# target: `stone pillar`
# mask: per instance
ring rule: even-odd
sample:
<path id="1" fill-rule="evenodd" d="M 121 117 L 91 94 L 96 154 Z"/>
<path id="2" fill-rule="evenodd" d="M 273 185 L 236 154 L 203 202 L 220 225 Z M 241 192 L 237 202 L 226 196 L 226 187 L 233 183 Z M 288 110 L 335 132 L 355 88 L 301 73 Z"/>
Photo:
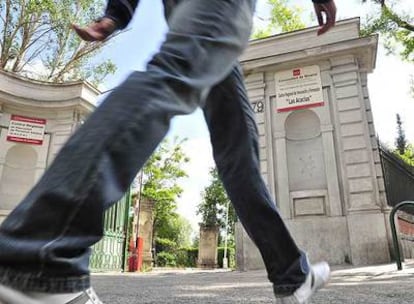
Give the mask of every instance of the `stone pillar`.
<path id="1" fill-rule="evenodd" d="M 378 36 L 359 37 L 359 19 L 338 21 L 336 27 L 323 36 L 316 36 L 317 28 L 312 28 L 253 41 L 240 59 L 245 74 L 249 98 L 255 111 L 259 132 L 260 162 L 262 175 L 276 201 L 277 206 L 299 247 L 307 251 L 311 261 L 326 260 L 332 264 L 351 263 L 355 265 L 389 262 L 389 226 L 387 222 L 387 204 L 367 85 L 367 74 L 374 71 Z M 236 240 L 238 267 L 245 270 L 263 267 L 260 254 L 243 229 L 238 224 Z M 265 107 L 256 106 L 262 101 Z"/>
<path id="2" fill-rule="evenodd" d="M 148 269 L 152 267 L 153 258 L 152 251 L 153 236 L 154 208 L 154 202 L 146 199 L 141 199 L 139 209 L 139 221 L 138 236 L 143 239 L 143 268 Z"/>
<path id="3" fill-rule="evenodd" d="M 217 246 L 218 242 L 219 226 L 209 226 L 200 224 L 200 235 L 199 246 L 198 259 L 197 264 L 199 268 L 218 268 L 217 253 Z"/>
<path id="4" fill-rule="evenodd" d="M 236 262 L 236 266 L 239 271 L 257 270 L 265 268 L 260 252 L 244 230 L 244 229 L 239 221 L 235 223 Z"/>
<path id="5" fill-rule="evenodd" d="M 378 149 L 368 95 L 362 86 L 366 81 L 360 71 L 360 66 L 353 55 L 330 58 L 331 66 L 332 90 L 333 98 L 336 102 L 336 108 L 338 120 L 338 137 L 341 143 L 339 147 L 340 159 L 343 166 L 342 174 L 344 181 L 343 185 L 345 197 L 351 254 L 351 262 L 356 265 L 388 262 L 390 258 L 386 224 L 383 212 L 383 200 L 379 186 L 382 179 L 382 172 L 378 154 Z M 343 69 L 345 64 L 347 68 Z"/>

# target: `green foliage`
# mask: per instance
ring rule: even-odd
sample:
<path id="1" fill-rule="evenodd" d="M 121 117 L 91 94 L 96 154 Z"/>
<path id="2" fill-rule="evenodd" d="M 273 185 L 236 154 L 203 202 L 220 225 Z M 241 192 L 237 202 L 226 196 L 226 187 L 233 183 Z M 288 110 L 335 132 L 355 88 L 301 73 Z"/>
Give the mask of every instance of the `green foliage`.
<path id="1" fill-rule="evenodd" d="M 237 218 L 235 211 L 226 193 L 222 183 L 219 178 L 218 173 L 216 168 L 212 168 L 210 171 L 211 183 L 204 190 L 202 194 L 202 201 L 197 207 L 197 214 L 200 214 L 202 218 L 202 223 L 208 226 L 220 226 L 222 230 L 225 229 L 225 219 L 226 215 L 227 205 L 229 209 L 228 228 L 228 232 L 230 235 L 234 234 L 234 223 L 236 222 Z"/>
<path id="2" fill-rule="evenodd" d="M 157 259 L 156 259 L 158 267 L 165 267 L 170 266 L 168 267 L 173 267 L 177 266 L 176 257 L 174 254 L 167 252 L 159 252 L 157 255 Z"/>
<path id="3" fill-rule="evenodd" d="M 231 268 L 235 268 L 236 264 L 235 253 L 235 248 L 233 247 L 227 247 L 227 253 L 228 267 Z M 218 264 L 219 268 L 223 268 L 224 249 L 224 247 L 218 247 Z"/>
<path id="4" fill-rule="evenodd" d="M 260 28 L 256 28 L 253 33 L 252 37 L 255 39 L 264 38 L 274 34 L 292 31 L 302 29 L 306 26 L 305 25 L 301 18 L 302 9 L 299 7 L 288 7 L 288 0 L 268 0 L 268 3 L 271 7 L 270 17 L 267 26 Z"/>
<path id="5" fill-rule="evenodd" d="M 361 36 L 367 36 L 376 33 L 380 34 L 385 47 L 389 54 L 398 54 L 405 62 L 414 63 L 414 18 L 411 12 L 405 12 L 400 8 L 403 1 L 397 0 L 392 1 L 380 0 L 362 0 L 362 2 L 370 2 L 375 5 L 377 9 L 369 16 L 361 32 Z M 411 78 L 410 85 L 410 93 L 414 98 L 414 82 Z M 412 0 L 406 0 L 406 2 L 412 2 Z"/>
<path id="6" fill-rule="evenodd" d="M 166 252 L 173 253 L 177 248 L 177 243 L 169 239 L 161 238 L 156 238 L 155 241 L 155 246 L 156 252 Z"/>
<path id="7" fill-rule="evenodd" d="M 414 147 L 412 144 L 408 144 L 406 148 L 402 154 L 401 154 L 399 150 L 394 151 L 394 154 L 397 156 L 408 165 L 414 168 Z"/>
<path id="8" fill-rule="evenodd" d="M 198 252 L 198 248 L 188 247 L 184 247 L 186 248 L 181 248 L 177 251 L 176 256 L 176 258 L 177 266 L 184 267 L 189 267 L 193 268 L 197 266 Z"/>
<path id="9" fill-rule="evenodd" d="M 188 221 L 183 218 L 176 213 L 177 204 L 176 200 L 181 194 L 183 190 L 178 184 L 179 180 L 187 176 L 186 172 L 182 169 L 182 165 L 189 161 L 182 149 L 182 143 L 186 140 L 179 140 L 175 138 L 172 143 L 166 140 L 163 141 L 155 152 L 146 163 L 143 169 L 143 178 L 142 197 L 151 201 L 155 202 L 154 213 L 154 240 L 156 237 L 169 239 L 175 242 L 180 246 L 188 245 L 190 241 L 191 227 Z"/>
<path id="10" fill-rule="evenodd" d="M 156 236 L 168 239 L 176 243 L 179 247 L 186 246 L 190 245 L 190 237 L 192 232 L 192 228 L 190 222 L 186 219 L 178 214 L 174 212 L 167 218 L 165 218 L 163 222 L 159 222 L 157 227 Z"/>
<path id="11" fill-rule="evenodd" d="M 198 255 L 198 248 L 190 247 L 178 247 L 176 242 L 167 239 L 163 239 L 157 238 L 155 242 L 156 254 L 157 252 L 156 259 L 157 266 L 161 267 L 168 266 L 191 267 L 196 267 Z"/>
<path id="12" fill-rule="evenodd" d="M 202 202 L 198 205 L 197 210 L 197 214 L 202 216 L 202 224 L 209 226 L 214 226 L 222 224 L 223 213 L 225 212 L 225 207 L 229 200 L 226 194 L 223 186 L 218 176 L 217 168 L 214 168 L 210 170 L 211 183 L 204 190 L 202 194 Z"/>
<path id="13" fill-rule="evenodd" d="M 377 10 L 369 16 L 367 21 L 360 35 L 366 36 L 375 33 L 381 34 L 384 39 L 385 46 L 390 53 L 399 53 L 402 59 L 414 63 L 414 19 L 408 12 L 398 11 L 398 5 L 392 5 L 394 4 L 398 4 L 399 0 L 389 4 L 390 1 L 380 0 L 371 0 L 371 2 L 377 4 Z"/>
<path id="14" fill-rule="evenodd" d="M 399 114 L 396 114 L 397 128 L 397 133 L 398 135 L 395 142 L 397 150 L 399 153 L 399 154 L 403 155 L 404 154 L 407 147 L 407 141 L 405 135 L 405 131 L 403 130 L 401 118 Z"/>
<path id="15" fill-rule="evenodd" d="M 154 202 L 154 212 L 153 237 L 156 254 L 155 258 L 157 266 L 163 267 L 168 266 L 177 266 L 177 263 L 183 263 L 189 259 L 185 255 L 180 248 L 190 245 L 191 226 L 188 220 L 176 213 L 177 204 L 176 200 L 182 194 L 182 189 L 178 183 L 180 179 L 187 177 L 186 173 L 182 168 L 183 164 L 189 161 L 182 148 L 182 143 L 186 140 L 179 140 L 176 138 L 171 142 L 164 140 L 143 167 L 142 192 L 142 198 L 149 200 Z"/>
<path id="16" fill-rule="evenodd" d="M 403 125 L 401 118 L 399 114 L 396 114 L 397 130 L 397 136 L 395 142 L 396 149 L 392 152 L 406 164 L 410 166 L 414 167 L 414 147 L 413 145 L 408 143 L 405 136 L 405 132 L 402 125 Z"/>
<path id="17" fill-rule="evenodd" d="M 197 235 L 193 238 L 191 246 L 197 248 L 199 247 L 199 243 L 200 239 L 199 240 L 199 235 Z"/>
<path id="18" fill-rule="evenodd" d="M 101 15 L 105 2 L 101 0 L 80 0 L 76 1 L 68 0 L 6 0 L 0 2 L 0 69 L 17 73 L 28 77 L 50 82 L 61 82 L 73 80 L 85 79 L 97 84 L 103 80 L 107 75 L 115 72 L 116 66 L 109 60 L 93 63 L 93 58 L 101 49 L 104 43 L 86 43 L 80 40 L 71 29 L 71 23 L 88 24 Z"/>

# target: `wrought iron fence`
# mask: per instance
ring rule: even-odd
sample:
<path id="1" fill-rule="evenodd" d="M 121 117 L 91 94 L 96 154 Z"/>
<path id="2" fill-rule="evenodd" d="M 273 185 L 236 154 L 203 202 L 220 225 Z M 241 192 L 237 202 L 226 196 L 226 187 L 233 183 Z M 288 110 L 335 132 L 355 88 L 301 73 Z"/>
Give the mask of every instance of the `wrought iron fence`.
<path id="1" fill-rule="evenodd" d="M 389 206 L 395 206 L 404 201 L 414 201 L 414 168 L 406 164 L 399 158 L 386 148 L 380 145 L 380 153 L 384 177 L 387 199 Z M 402 209 L 409 213 L 414 214 L 414 208 L 411 206 L 406 206 Z"/>
<path id="2" fill-rule="evenodd" d="M 96 244 L 92 247 L 92 252 L 90 262 L 91 271 L 95 272 L 112 271 L 121 271 L 125 269 L 128 229 L 128 218 L 130 203 L 130 193 L 128 192 L 119 202 L 106 211 L 104 221 L 104 235 L 101 241 Z"/>
<path id="3" fill-rule="evenodd" d="M 404 258 L 401 254 L 400 244 L 398 240 L 398 235 L 396 226 L 395 217 L 398 211 L 401 210 L 409 214 L 410 217 L 413 217 L 414 213 L 414 167 L 408 165 L 386 148 L 380 145 L 379 144 L 379 149 L 384 177 L 387 199 L 389 205 L 393 207 L 390 217 L 390 221 L 394 246 L 394 257 L 396 261 L 398 270 L 402 270 L 402 262 Z"/>

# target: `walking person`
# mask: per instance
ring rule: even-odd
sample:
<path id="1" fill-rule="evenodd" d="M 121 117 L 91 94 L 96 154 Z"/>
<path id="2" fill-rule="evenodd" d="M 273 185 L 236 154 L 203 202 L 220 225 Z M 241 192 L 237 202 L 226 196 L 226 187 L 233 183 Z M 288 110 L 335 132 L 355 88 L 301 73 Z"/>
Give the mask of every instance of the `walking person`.
<path id="1" fill-rule="evenodd" d="M 237 60 L 247 45 L 251 29 L 255 0 L 164 0 L 169 29 L 167 36 L 159 51 L 149 62 L 145 72 L 134 72 L 106 98 L 86 122 L 67 142 L 38 183 L 0 226 L 0 304 L 65 304 L 92 304 L 101 303 L 90 285 L 89 261 L 90 247 L 102 238 L 103 228 L 102 221 L 105 210 L 121 198 L 137 173 L 168 131 L 170 121 L 175 115 L 188 114 L 201 106 L 209 129 L 214 157 L 220 176 L 242 224 L 261 252 L 278 303 L 306 304 L 317 289 L 325 284 L 329 276 L 329 266 L 325 263 L 310 265 L 304 252 L 297 247 L 279 214 L 260 175 L 258 152 L 258 138 L 254 115 L 249 103 L 240 68 Z M 105 16 L 85 29 L 73 27 L 83 39 L 91 41 L 104 39 L 116 30 L 124 28 L 130 21 L 138 4 L 138 0 L 109 0 Z M 313 0 L 322 34 L 335 24 L 336 7 L 333 0 Z"/>

